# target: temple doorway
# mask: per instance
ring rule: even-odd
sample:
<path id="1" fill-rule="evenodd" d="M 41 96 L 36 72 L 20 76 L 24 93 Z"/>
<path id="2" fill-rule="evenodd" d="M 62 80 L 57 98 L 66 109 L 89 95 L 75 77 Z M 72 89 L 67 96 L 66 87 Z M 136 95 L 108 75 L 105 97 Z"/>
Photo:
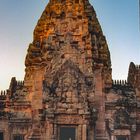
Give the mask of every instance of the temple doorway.
<path id="1" fill-rule="evenodd" d="M 0 132 L 0 140 L 4 140 L 4 137 L 3 132 Z"/>
<path id="2" fill-rule="evenodd" d="M 76 140 L 76 128 L 74 127 L 63 126 L 59 128 L 59 140 Z"/>
<path id="3" fill-rule="evenodd" d="M 129 140 L 125 137 L 127 136 L 117 136 L 117 140 Z"/>

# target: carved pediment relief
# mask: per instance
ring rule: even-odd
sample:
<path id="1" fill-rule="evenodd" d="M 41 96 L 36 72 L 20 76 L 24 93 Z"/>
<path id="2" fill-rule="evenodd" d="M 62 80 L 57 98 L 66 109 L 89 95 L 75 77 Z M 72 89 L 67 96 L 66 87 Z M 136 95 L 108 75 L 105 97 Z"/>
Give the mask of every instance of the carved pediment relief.
<path id="1" fill-rule="evenodd" d="M 114 117 L 115 123 L 115 128 L 124 128 L 128 126 L 129 126 L 130 122 L 130 116 L 128 111 L 124 109 L 121 108 L 117 110 L 114 115 L 115 119 Z"/>
<path id="2" fill-rule="evenodd" d="M 55 95 L 53 94 L 58 95 L 58 94 L 60 91 L 62 95 L 63 94 L 67 92 L 72 92 L 76 94 L 84 93 L 93 92 L 94 83 L 93 82 L 93 76 L 87 76 L 81 72 L 81 71 L 78 66 L 71 61 L 72 60 L 67 60 L 55 73 L 51 78 L 46 77 L 46 78 L 43 83 L 43 88 L 44 94 Z"/>

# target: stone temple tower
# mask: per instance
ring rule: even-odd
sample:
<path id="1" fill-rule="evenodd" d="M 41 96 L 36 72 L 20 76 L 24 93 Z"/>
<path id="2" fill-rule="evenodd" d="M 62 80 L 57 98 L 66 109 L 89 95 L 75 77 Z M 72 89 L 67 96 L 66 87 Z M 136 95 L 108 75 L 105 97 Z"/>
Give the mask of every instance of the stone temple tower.
<path id="1" fill-rule="evenodd" d="M 129 72 L 128 81 L 116 81 L 112 82 L 110 54 L 106 40 L 93 8 L 88 0 L 50 0 L 39 20 L 34 30 L 33 42 L 29 44 L 29 46 L 25 62 L 26 68 L 24 82 L 18 81 L 14 78 L 12 78 L 10 86 L 7 92 L 1 92 L 0 99 L 0 139 L 3 140 L 133 140 L 139 140 L 140 136 L 140 87 L 140 76 L 138 76 L 140 71 L 140 66 L 135 66 L 135 64 L 131 63 Z M 137 82 L 135 81 L 135 77 L 137 77 Z"/>
<path id="2" fill-rule="evenodd" d="M 88 138 L 93 139 L 96 131 L 98 130 L 97 137 L 105 137 L 105 125 L 104 118 L 105 114 L 104 95 L 104 83 L 108 84 L 109 87 L 112 82 L 111 77 L 111 67 L 109 50 L 105 39 L 93 8 L 90 4 L 88 0 L 51 0 L 45 9 L 35 28 L 33 42 L 29 46 L 29 47 L 25 63 L 26 67 L 26 73 L 24 83 L 29 92 L 29 98 L 31 102 L 32 110 L 35 113 L 33 117 L 34 121 L 38 124 L 40 122 L 39 113 L 42 112 L 41 116 L 45 119 L 43 123 L 46 128 L 46 137 L 49 139 L 64 139 L 61 137 L 66 137 L 65 139 L 85 140 Z M 73 136 L 64 136 L 63 131 L 67 133 L 73 133 Z M 96 124 L 97 115 L 98 117 L 97 123 Z"/>

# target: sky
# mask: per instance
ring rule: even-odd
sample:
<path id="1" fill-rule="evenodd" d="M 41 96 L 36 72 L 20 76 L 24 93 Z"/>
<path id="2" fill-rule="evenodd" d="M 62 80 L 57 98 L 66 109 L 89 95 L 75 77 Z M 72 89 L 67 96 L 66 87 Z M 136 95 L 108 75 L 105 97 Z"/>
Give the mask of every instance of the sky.
<path id="1" fill-rule="evenodd" d="M 49 0 L 0 0 L 0 90 L 8 89 L 10 83 L 11 77 L 15 77 L 19 80 L 24 80 L 24 72 L 25 68 L 24 64 L 27 51 L 29 43 L 31 43 L 33 39 L 33 31 L 36 25 L 38 20 L 46 6 Z M 136 64 L 140 64 L 140 36 L 139 13 L 139 7 L 138 0 L 90 0 L 90 2 L 93 6 L 96 12 L 97 16 L 102 28 L 103 32 L 106 37 L 109 48 L 111 55 L 112 67 L 112 71 L 113 79 L 127 79 L 128 69 L 130 62 L 132 61 Z"/>

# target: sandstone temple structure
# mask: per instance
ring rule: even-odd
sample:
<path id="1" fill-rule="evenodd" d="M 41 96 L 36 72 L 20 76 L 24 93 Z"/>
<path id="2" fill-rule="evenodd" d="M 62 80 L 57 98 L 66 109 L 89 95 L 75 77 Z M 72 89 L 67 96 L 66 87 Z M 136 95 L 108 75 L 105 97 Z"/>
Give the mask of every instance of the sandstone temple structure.
<path id="1" fill-rule="evenodd" d="M 34 32 L 33 42 L 29 44 L 28 50 L 25 62 L 25 76 L 24 81 L 18 81 L 13 76 L 8 90 L 0 92 L 0 140 L 140 140 L 140 65 L 136 65 L 131 61 L 128 74 L 128 78 L 126 81 L 116 80 L 112 80 L 112 74 L 110 54 L 106 40 L 93 8 L 88 0 L 50 0 L 36 26 Z"/>

